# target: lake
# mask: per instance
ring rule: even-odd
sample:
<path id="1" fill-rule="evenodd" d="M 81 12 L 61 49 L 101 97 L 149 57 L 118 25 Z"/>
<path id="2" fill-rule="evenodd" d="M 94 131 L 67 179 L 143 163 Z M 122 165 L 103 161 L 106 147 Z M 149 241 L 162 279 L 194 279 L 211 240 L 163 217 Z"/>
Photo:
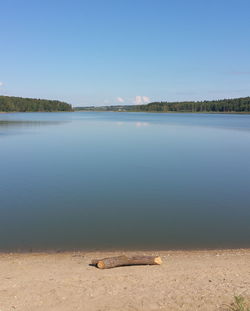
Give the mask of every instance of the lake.
<path id="1" fill-rule="evenodd" d="M 222 114 L 170 114 L 95 112 L 75 112 L 71 113 L 22 113 L 0 114 L 0 250 L 34 250 L 159 249 L 190 249 L 250 247 L 250 115 Z"/>

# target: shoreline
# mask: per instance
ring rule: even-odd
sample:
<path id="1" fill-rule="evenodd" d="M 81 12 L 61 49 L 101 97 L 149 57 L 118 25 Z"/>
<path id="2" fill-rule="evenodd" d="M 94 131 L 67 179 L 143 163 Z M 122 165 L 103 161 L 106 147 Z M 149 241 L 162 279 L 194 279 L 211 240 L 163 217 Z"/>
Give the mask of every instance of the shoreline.
<path id="1" fill-rule="evenodd" d="M 228 306 L 232 303 L 235 295 L 242 295 L 250 303 L 250 249 L 185 250 L 147 251 L 69 251 L 64 252 L 0 253 L 0 273 L 1 277 L 0 290 L 0 310 L 10 310 L 14 309 L 22 311 L 31 310 L 41 311 L 45 310 L 62 311 L 80 310 L 97 311 L 152 311 L 188 311 L 193 310 L 206 311 L 229 310 Z M 104 270 L 98 269 L 90 265 L 92 259 L 102 258 L 121 254 L 134 255 L 160 255 L 163 261 L 162 265 L 150 266 L 127 266 Z"/>
<path id="2" fill-rule="evenodd" d="M 224 248 L 220 247 L 221 248 L 181 248 L 173 249 L 175 248 L 163 249 L 121 249 L 82 249 L 59 249 L 61 248 L 55 249 L 24 249 L 0 250 L 0 256 L 6 254 L 39 254 L 43 255 L 50 254 L 60 254 L 83 253 L 101 253 L 105 254 L 107 253 L 111 254 L 122 253 L 163 253 L 167 252 L 176 253 L 192 253 L 199 252 L 203 253 L 206 252 L 210 253 L 217 252 L 242 251 L 250 251 L 250 247 L 235 247 L 230 248 L 226 247 Z"/>
<path id="3" fill-rule="evenodd" d="M 163 114 L 238 114 L 236 115 L 240 114 L 249 115 L 250 113 L 250 112 L 214 112 L 210 111 L 206 112 L 207 111 L 201 112 L 182 111 L 143 111 L 121 111 L 111 110 L 107 111 L 103 110 L 75 110 L 72 112 L 105 112 L 130 113 L 144 113 Z"/>
<path id="4" fill-rule="evenodd" d="M 0 114 L 22 113 L 57 113 L 57 112 L 61 113 L 70 112 L 70 113 L 75 112 L 106 112 L 125 113 L 144 113 L 163 114 L 217 114 L 222 115 L 220 114 L 231 115 L 233 114 L 238 115 L 249 115 L 250 113 L 250 112 L 233 112 L 235 111 L 229 112 L 218 112 L 206 111 L 202 112 L 182 111 L 121 111 L 111 110 L 107 111 L 101 110 L 74 110 L 74 109 L 71 111 L 5 111 L 0 111 Z"/>

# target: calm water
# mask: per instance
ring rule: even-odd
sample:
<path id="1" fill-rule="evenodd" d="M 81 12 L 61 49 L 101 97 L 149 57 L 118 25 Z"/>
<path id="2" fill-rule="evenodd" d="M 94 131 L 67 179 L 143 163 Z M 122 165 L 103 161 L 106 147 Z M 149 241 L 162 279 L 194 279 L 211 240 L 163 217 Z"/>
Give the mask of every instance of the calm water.
<path id="1" fill-rule="evenodd" d="M 235 247 L 250 247 L 250 115 L 169 114 L 76 112 L 74 113 L 38 113 L 0 114 L 0 249 L 5 250 L 54 249 L 127 249 L 139 248 L 148 249 L 199 248 Z"/>

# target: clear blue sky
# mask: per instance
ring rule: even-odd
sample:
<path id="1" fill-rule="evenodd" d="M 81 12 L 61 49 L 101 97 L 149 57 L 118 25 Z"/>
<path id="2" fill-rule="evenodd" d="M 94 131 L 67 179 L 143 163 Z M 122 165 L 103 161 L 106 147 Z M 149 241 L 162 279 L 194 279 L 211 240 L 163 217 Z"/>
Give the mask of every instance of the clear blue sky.
<path id="1" fill-rule="evenodd" d="M 47 98 L 64 100 L 76 106 L 97 105 L 142 102 L 161 100 L 193 100 L 250 96 L 250 0 L 93 0 L 89 1 L 79 0 L 66 1 L 62 0 L 9 0 L 0 2 L 0 94 L 17 96 Z"/>

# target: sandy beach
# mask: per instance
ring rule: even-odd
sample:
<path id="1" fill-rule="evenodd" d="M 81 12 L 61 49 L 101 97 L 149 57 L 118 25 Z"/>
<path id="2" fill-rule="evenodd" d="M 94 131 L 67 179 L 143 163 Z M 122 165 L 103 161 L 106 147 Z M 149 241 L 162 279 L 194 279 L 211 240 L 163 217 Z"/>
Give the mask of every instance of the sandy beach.
<path id="1" fill-rule="evenodd" d="M 89 265 L 92 259 L 123 254 L 134 255 L 136 252 L 76 252 L 54 253 L 0 253 L 0 311 L 20 310 L 27 311 L 51 310 L 55 311 L 82 310 L 94 311 L 115 310 L 131 311 L 136 310 L 210 310 L 229 310 L 226 305 L 232 302 L 234 295 L 243 295 L 246 299 L 250 299 L 250 249 L 241 249 L 237 250 L 183 251 L 139 252 L 135 254 L 160 255 L 163 261 L 161 266 L 133 266 L 102 270 L 96 268 Z"/>

